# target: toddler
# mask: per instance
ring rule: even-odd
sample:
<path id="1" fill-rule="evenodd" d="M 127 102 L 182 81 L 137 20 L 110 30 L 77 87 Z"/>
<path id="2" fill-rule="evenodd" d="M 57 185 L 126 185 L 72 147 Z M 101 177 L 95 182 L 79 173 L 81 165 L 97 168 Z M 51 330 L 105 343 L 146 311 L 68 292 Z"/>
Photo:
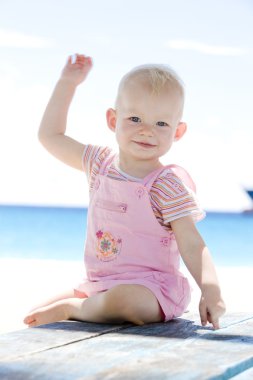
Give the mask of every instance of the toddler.
<path id="1" fill-rule="evenodd" d="M 165 65 L 146 65 L 135 68 L 124 76 L 120 83 L 114 109 L 108 109 L 106 115 L 108 126 L 115 134 L 119 150 L 115 155 L 109 147 L 82 144 L 65 135 L 68 110 L 77 86 L 85 79 L 92 67 L 91 57 L 77 54 L 75 62 L 69 57 L 44 114 L 39 131 L 39 139 L 46 149 L 56 157 L 72 167 L 85 171 L 88 179 L 90 191 L 85 257 L 86 277 L 76 288 L 56 296 L 35 308 L 25 317 L 24 322 L 30 327 L 68 319 L 101 323 L 116 323 L 131 322 L 138 325 L 147 323 L 167 321 L 184 313 L 190 301 L 190 287 L 188 281 L 179 270 L 180 255 L 201 290 L 199 309 L 202 326 L 210 322 L 215 329 L 219 328 L 219 318 L 225 313 L 225 305 L 223 301 L 215 269 L 209 251 L 195 226 L 195 222 L 203 218 L 205 213 L 200 209 L 195 197 L 195 186 L 189 174 L 181 167 L 174 165 L 163 166 L 159 158 L 169 151 L 174 141 L 180 140 L 186 132 L 187 126 L 181 120 L 184 102 L 184 90 L 181 82 L 175 72 Z"/>

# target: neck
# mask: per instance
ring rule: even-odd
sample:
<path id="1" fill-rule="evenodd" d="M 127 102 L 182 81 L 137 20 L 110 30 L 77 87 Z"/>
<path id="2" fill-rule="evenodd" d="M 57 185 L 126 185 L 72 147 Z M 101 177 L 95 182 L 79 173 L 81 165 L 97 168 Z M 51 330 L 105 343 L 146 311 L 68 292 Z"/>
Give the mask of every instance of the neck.
<path id="1" fill-rule="evenodd" d="M 151 160 L 140 160 L 132 159 L 128 157 L 127 159 L 125 158 L 120 154 L 119 153 L 117 164 L 120 170 L 133 177 L 138 178 L 145 178 L 148 174 L 157 169 L 163 166 L 160 162 L 159 160 L 155 161 Z"/>

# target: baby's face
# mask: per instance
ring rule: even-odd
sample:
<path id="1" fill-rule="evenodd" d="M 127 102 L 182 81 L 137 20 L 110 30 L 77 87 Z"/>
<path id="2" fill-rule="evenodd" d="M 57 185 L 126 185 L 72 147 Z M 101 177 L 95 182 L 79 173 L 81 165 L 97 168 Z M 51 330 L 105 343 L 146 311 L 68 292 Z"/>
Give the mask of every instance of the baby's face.
<path id="1" fill-rule="evenodd" d="M 178 134 L 178 127 L 181 115 L 182 105 L 182 100 L 179 94 L 172 89 L 164 88 L 157 94 L 153 94 L 149 89 L 137 83 L 126 87 L 120 95 L 116 111 L 116 138 L 119 146 L 120 154 L 124 154 L 125 158 L 134 158 L 140 160 L 149 160 L 154 163 L 169 150 L 173 142 L 181 137 Z"/>

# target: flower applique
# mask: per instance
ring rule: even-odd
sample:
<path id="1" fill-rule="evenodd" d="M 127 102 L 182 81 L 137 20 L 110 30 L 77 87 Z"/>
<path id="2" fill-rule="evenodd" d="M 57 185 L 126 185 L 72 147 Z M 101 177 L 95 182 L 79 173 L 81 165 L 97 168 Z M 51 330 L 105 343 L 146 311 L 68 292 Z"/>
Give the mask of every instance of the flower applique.
<path id="1" fill-rule="evenodd" d="M 168 247 L 169 245 L 169 241 L 170 241 L 169 237 L 162 237 L 160 240 L 161 245 L 164 247 Z"/>
<path id="2" fill-rule="evenodd" d="M 101 230 L 100 230 L 96 232 L 97 242 L 97 256 L 99 260 L 104 261 L 110 261 L 115 259 L 120 252 L 122 243 L 122 241 L 120 238 L 116 238 L 109 232 L 105 232 Z"/>

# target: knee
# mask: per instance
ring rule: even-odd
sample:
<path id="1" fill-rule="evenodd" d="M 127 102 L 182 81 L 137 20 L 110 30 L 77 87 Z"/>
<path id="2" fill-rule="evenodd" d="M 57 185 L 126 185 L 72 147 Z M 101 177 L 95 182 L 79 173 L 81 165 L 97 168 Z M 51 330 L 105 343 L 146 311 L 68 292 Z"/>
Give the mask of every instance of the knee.
<path id="1" fill-rule="evenodd" d="M 104 308 L 105 306 L 107 312 L 111 312 L 120 316 L 125 316 L 126 312 L 129 308 L 129 304 L 128 300 L 129 298 L 125 288 L 124 285 L 119 285 L 110 289 L 105 293 L 104 300 Z"/>
<path id="2" fill-rule="evenodd" d="M 130 288 L 124 285 L 119 285 L 115 287 L 108 290 L 105 295 L 104 300 L 104 304 L 105 310 L 107 315 L 109 315 L 113 318 L 122 322 L 130 322 L 139 325 L 143 325 L 145 322 L 143 316 L 143 309 L 142 305 L 137 303 L 133 302 L 133 297 L 132 292 Z"/>

